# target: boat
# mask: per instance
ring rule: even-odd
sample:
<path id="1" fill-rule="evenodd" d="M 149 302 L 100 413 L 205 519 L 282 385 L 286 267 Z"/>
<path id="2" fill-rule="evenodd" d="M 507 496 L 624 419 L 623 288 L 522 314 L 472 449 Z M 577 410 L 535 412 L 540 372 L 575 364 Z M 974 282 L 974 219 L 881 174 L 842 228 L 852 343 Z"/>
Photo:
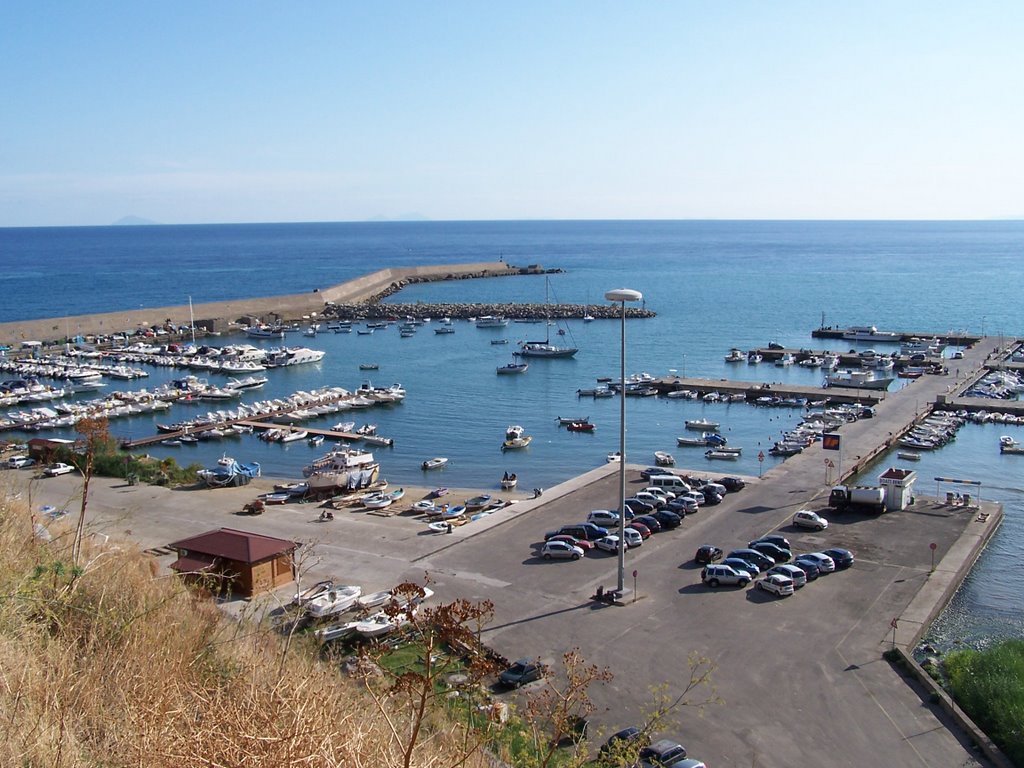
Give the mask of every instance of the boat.
<path id="1" fill-rule="evenodd" d="M 307 614 L 314 618 L 320 618 L 341 613 L 350 609 L 355 605 L 362 592 L 361 587 L 354 585 L 332 585 L 331 589 L 309 600 L 307 604 Z"/>
<path id="2" fill-rule="evenodd" d="M 763 355 L 755 350 L 750 350 L 747 354 L 747 364 L 760 364 L 763 360 Z"/>
<path id="3" fill-rule="evenodd" d="M 210 488 L 229 487 L 238 487 L 249 484 L 253 478 L 260 476 L 260 464 L 255 462 L 247 464 L 238 463 L 235 459 L 226 456 L 219 459 L 215 468 L 199 470 L 196 475 Z"/>
<path id="4" fill-rule="evenodd" d="M 517 483 L 517 474 L 505 472 L 500 482 L 502 488 L 506 490 L 510 490 L 516 487 Z"/>
<path id="5" fill-rule="evenodd" d="M 379 370 L 379 364 L 375 363 L 362 363 L 358 365 L 360 370 Z"/>
<path id="6" fill-rule="evenodd" d="M 246 327 L 245 332 L 248 338 L 259 338 L 264 339 L 268 338 L 279 339 L 283 339 L 285 333 L 284 328 L 280 326 L 260 325 Z"/>
<path id="7" fill-rule="evenodd" d="M 573 432 L 593 432 L 596 425 L 588 421 L 584 421 L 580 422 L 572 422 L 566 426 L 566 430 Z"/>
<path id="8" fill-rule="evenodd" d="M 441 468 L 447 464 L 449 460 L 447 457 L 436 457 L 423 461 L 420 468 L 425 471 Z"/>
<path id="9" fill-rule="evenodd" d="M 559 423 L 560 426 L 566 426 L 575 423 L 587 423 L 589 420 L 589 416 L 581 417 L 559 417 L 561 416 L 555 418 Z"/>
<path id="10" fill-rule="evenodd" d="M 395 501 L 388 494 L 370 494 L 369 496 L 365 497 L 361 501 L 362 505 L 367 509 L 382 509 L 390 505 Z"/>
<path id="11" fill-rule="evenodd" d="M 442 497 L 448 494 L 449 491 L 447 487 L 439 487 L 434 489 L 428 494 L 428 498 L 434 499 Z"/>
<path id="12" fill-rule="evenodd" d="M 1011 445 L 1002 445 L 1000 448 L 1001 453 L 1012 455 L 1024 455 L 1024 446 L 1017 444 Z"/>
<path id="13" fill-rule="evenodd" d="M 527 447 L 532 440 L 532 436 L 525 435 L 523 426 L 513 425 L 507 428 L 505 438 L 502 444 L 502 450 L 519 449 Z"/>
<path id="14" fill-rule="evenodd" d="M 906 450 L 897 451 L 897 457 L 905 460 L 912 461 L 921 461 L 921 454 L 913 451 Z"/>
<path id="15" fill-rule="evenodd" d="M 451 532 L 453 523 L 450 521 L 434 521 L 427 524 L 428 529 L 436 533 L 447 533 Z"/>
<path id="16" fill-rule="evenodd" d="M 284 492 L 277 492 L 273 493 L 262 494 L 260 497 L 264 504 L 269 505 L 275 505 L 284 504 L 291 498 L 291 494 Z"/>
<path id="17" fill-rule="evenodd" d="M 1012 436 L 1004 435 L 999 438 L 1001 448 L 1008 447 L 1012 447 L 1017 445 L 1018 443 Z"/>
<path id="18" fill-rule="evenodd" d="M 891 376 L 881 376 L 873 369 L 841 369 L 827 375 L 823 387 L 834 387 L 853 388 L 873 390 L 886 390 L 895 378 Z"/>
<path id="19" fill-rule="evenodd" d="M 725 362 L 734 363 L 742 362 L 747 358 L 739 348 L 732 348 L 724 358 Z"/>
<path id="20" fill-rule="evenodd" d="M 705 457 L 710 460 L 731 460 L 736 461 L 739 457 L 738 453 L 720 450 L 712 449 L 705 452 Z"/>
<path id="21" fill-rule="evenodd" d="M 496 373 L 500 375 L 505 374 L 514 374 L 525 373 L 529 367 L 529 363 L 517 363 L 514 361 L 505 365 L 497 367 Z"/>
<path id="22" fill-rule="evenodd" d="M 702 418 L 701 419 L 685 420 L 685 428 L 696 431 L 709 430 L 713 430 L 717 431 L 720 427 L 721 423 Z"/>
<path id="23" fill-rule="evenodd" d="M 179 447 L 182 445 L 182 441 L 179 439 L 167 439 L 163 440 L 159 444 L 172 447 Z"/>
<path id="24" fill-rule="evenodd" d="M 415 615 L 415 607 L 407 609 L 403 609 L 390 616 L 388 612 L 382 611 L 372 615 L 363 620 L 356 623 L 354 632 L 367 639 L 371 639 L 383 636 L 410 622 L 410 614 Z"/>
<path id="25" fill-rule="evenodd" d="M 435 334 L 439 335 L 454 334 L 455 332 L 454 327 L 449 324 L 446 324 L 441 326 L 434 329 Z"/>
<path id="26" fill-rule="evenodd" d="M 305 347 L 285 347 L 275 351 L 268 352 L 265 362 L 266 367 L 270 368 L 277 367 L 284 367 L 318 362 L 322 360 L 326 353 L 321 350 L 315 350 Z"/>
<path id="27" fill-rule="evenodd" d="M 775 366 L 780 367 L 784 367 L 792 365 L 795 363 L 795 359 L 794 355 L 788 352 L 784 352 L 780 357 L 775 360 Z"/>
<path id="28" fill-rule="evenodd" d="M 620 463 L 622 457 L 620 452 L 616 451 L 608 454 L 606 458 L 608 463 Z"/>
<path id="29" fill-rule="evenodd" d="M 452 506 L 445 504 L 441 506 L 441 511 L 440 516 L 442 521 L 458 519 L 462 517 L 467 512 L 465 505 L 456 505 Z"/>
<path id="30" fill-rule="evenodd" d="M 344 448 L 336 448 L 303 469 L 303 476 L 307 479 L 310 494 L 317 495 L 345 490 L 355 490 L 366 487 L 375 482 L 379 473 L 379 464 L 375 462 L 373 455 L 367 451 Z"/>
<path id="31" fill-rule="evenodd" d="M 552 344 L 550 340 L 550 328 L 552 324 L 549 317 L 546 327 L 546 336 L 544 341 L 522 341 L 519 348 L 514 354 L 521 357 L 548 358 L 572 358 L 578 351 L 577 347 L 564 347 Z M 545 305 L 548 306 L 548 295 L 550 284 L 546 277 L 545 284 L 546 288 Z"/>
<path id="32" fill-rule="evenodd" d="M 485 315 L 477 318 L 475 324 L 477 328 L 501 328 L 506 327 L 509 323 L 509 319 L 503 316 L 497 316 Z"/>
<path id="33" fill-rule="evenodd" d="M 314 636 L 322 642 L 329 642 L 335 640 L 343 639 L 354 635 L 356 627 L 360 622 L 357 619 L 352 621 L 337 623 L 314 631 Z"/>
<path id="34" fill-rule="evenodd" d="M 363 441 L 372 445 L 390 447 L 394 445 L 394 439 L 377 435 L 369 434 L 362 437 Z"/>
<path id="35" fill-rule="evenodd" d="M 672 466 L 675 464 L 675 460 L 671 453 L 663 451 L 655 451 L 654 453 L 656 466 Z"/>
<path id="36" fill-rule="evenodd" d="M 308 436 L 308 431 L 304 430 L 293 430 L 285 432 L 279 439 L 279 442 L 287 443 L 306 439 Z"/>
<path id="37" fill-rule="evenodd" d="M 334 584 L 333 580 L 327 579 L 318 582 L 303 590 L 297 592 L 290 604 L 297 607 L 306 605 L 309 601 L 330 591 Z"/>
<path id="38" fill-rule="evenodd" d="M 901 341 L 902 337 L 899 333 L 879 331 L 876 326 L 849 326 L 842 334 L 843 340 L 858 341 L 866 341 L 897 342 Z"/>
<path id="39" fill-rule="evenodd" d="M 315 435 L 308 438 L 308 444 L 313 447 L 318 447 L 323 443 L 325 439 L 323 435 Z"/>
<path id="40" fill-rule="evenodd" d="M 487 505 L 491 500 L 491 495 L 487 494 L 481 494 L 483 495 L 476 496 L 466 500 L 465 507 L 468 510 L 473 510 L 481 508 Z"/>

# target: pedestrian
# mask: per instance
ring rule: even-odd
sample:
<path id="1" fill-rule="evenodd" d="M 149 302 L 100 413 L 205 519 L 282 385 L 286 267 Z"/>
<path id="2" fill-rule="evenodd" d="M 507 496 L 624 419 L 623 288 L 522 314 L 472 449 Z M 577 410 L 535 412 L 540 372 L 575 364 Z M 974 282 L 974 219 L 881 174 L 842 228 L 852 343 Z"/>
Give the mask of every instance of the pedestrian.
<path id="1" fill-rule="evenodd" d="M 447 523 L 446 532 L 447 534 L 451 534 L 453 531 L 453 527 L 450 521 Z"/>

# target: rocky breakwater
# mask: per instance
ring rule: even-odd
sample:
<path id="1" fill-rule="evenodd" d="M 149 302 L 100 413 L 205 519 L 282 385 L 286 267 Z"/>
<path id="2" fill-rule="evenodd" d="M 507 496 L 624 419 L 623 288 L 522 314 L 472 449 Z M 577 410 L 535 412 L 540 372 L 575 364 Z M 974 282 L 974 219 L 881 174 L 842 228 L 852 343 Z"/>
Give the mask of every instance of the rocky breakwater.
<path id="1" fill-rule="evenodd" d="M 620 319 L 622 310 L 618 305 L 544 304 L 503 303 L 499 304 L 455 303 L 419 303 L 413 304 L 391 303 L 332 304 L 325 309 L 324 316 L 344 320 L 381 320 L 411 318 L 416 319 L 438 319 L 444 317 L 454 319 L 468 319 L 483 316 L 501 316 L 512 320 L 581 319 L 588 315 L 596 319 Z M 655 313 L 651 310 L 626 307 L 626 317 L 632 319 L 655 317 Z"/>

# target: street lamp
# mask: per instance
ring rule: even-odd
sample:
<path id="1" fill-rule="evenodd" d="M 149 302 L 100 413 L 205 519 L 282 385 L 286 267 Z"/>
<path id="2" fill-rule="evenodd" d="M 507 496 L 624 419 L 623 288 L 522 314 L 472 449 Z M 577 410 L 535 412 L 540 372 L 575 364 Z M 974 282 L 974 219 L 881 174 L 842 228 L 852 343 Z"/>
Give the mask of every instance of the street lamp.
<path id="1" fill-rule="evenodd" d="M 620 486 L 619 509 L 619 539 L 617 573 L 617 594 L 622 595 L 624 591 L 625 549 L 625 500 L 626 496 L 625 465 L 626 461 L 625 440 L 625 324 L 626 311 L 625 306 L 626 301 L 636 302 L 643 300 L 642 292 L 623 288 L 609 291 L 604 295 L 608 301 L 621 302 L 620 362 L 620 438 L 619 461 Z"/>

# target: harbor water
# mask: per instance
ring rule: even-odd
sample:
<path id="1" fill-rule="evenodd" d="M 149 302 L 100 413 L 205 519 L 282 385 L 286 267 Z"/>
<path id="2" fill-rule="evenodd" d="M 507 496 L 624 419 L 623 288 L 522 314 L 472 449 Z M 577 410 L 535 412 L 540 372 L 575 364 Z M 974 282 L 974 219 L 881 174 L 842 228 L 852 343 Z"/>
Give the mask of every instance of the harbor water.
<path id="1" fill-rule="evenodd" d="M 387 300 L 391 302 L 502 302 L 603 304 L 606 290 L 624 287 L 639 290 L 656 317 L 626 323 L 626 372 L 819 386 L 824 375 L 817 369 L 725 362 L 726 352 L 778 343 L 793 348 L 860 350 L 868 344 L 812 340 L 809 332 L 820 325 L 876 325 L 879 329 L 1020 336 L 1019 286 L 1024 284 L 1024 222 L 464 222 L 0 229 L 0 321 L 308 292 L 385 267 L 504 260 L 516 266 L 538 264 L 561 273 L 412 285 Z M 504 471 L 518 474 L 521 489 L 545 488 L 605 462 L 608 453 L 618 449 L 618 400 L 577 397 L 577 390 L 596 387 L 598 377 L 619 378 L 620 323 L 615 319 L 557 325 L 511 323 L 503 328 L 478 329 L 468 321 L 455 321 L 453 334 L 435 334 L 438 318 L 402 338 L 394 325 L 369 335 L 322 333 L 313 338 L 291 333 L 285 343 L 325 350 L 321 363 L 271 370 L 267 386 L 241 398 L 246 403 L 319 387 L 402 384 L 409 394 L 403 404 L 337 414 L 305 423 L 325 429 L 338 421 L 370 422 L 395 446 L 373 448 L 390 483 L 496 489 Z M 917 462 L 920 493 L 932 494 L 936 475 L 982 481 L 981 497 L 1006 504 L 1006 521 L 935 631 L 938 645 L 1022 634 L 1024 602 L 1014 576 L 1024 553 L 1024 457 L 999 454 L 998 437 L 1005 433 L 1024 440 L 1021 426 L 966 425 L 952 443 Z M 650 465 L 657 450 L 673 452 L 679 466 L 717 475 L 763 473 L 783 459 L 757 456 L 800 420 L 801 410 L 658 398 L 630 398 L 627 404 L 627 460 Z M 146 449 L 152 454 L 209 467 L 224 451 L 243 461 L 259 461 L 268 476 L 297 479 L 302 467 L 325 450 L 300 441 L 281 446 L 246 437 L 229 442 Z M 709 461 L 700 449 L 678 447 L 686 419 L 717 420 L 730 443 L 744 448 L 737 462 Z M 580 348 L 574 359 L 532 359 L 525 374 L 497 376 L 495 368 L 510 362 L 518 341 L 546 338 Z M 168 412 L 114 421 L 110 428 L 121 438 L 154 434 L 156 422 L 174 422 L 234 404 L 177 404 Z M 110 382 L 106 390 L 153 387 L 187 372 L 150 366 L 149 377 L 136 383 Z M 515 423 L 534 439 L 526 450 L 501 452 L 504 431 Z M 588 417 L 597 426 L 592 433 L 569 433 L 557 420 L 567 416 Z M 450 458 L 444 469 L 424 473 L 421 463 L 434 455 Z M 864 472 L 866 482 L 897 460 L 893 454 Z M 239 336 L 212 341 L 263 344 Z M 227 378 L 208 372 L 212 384 Z"/>

